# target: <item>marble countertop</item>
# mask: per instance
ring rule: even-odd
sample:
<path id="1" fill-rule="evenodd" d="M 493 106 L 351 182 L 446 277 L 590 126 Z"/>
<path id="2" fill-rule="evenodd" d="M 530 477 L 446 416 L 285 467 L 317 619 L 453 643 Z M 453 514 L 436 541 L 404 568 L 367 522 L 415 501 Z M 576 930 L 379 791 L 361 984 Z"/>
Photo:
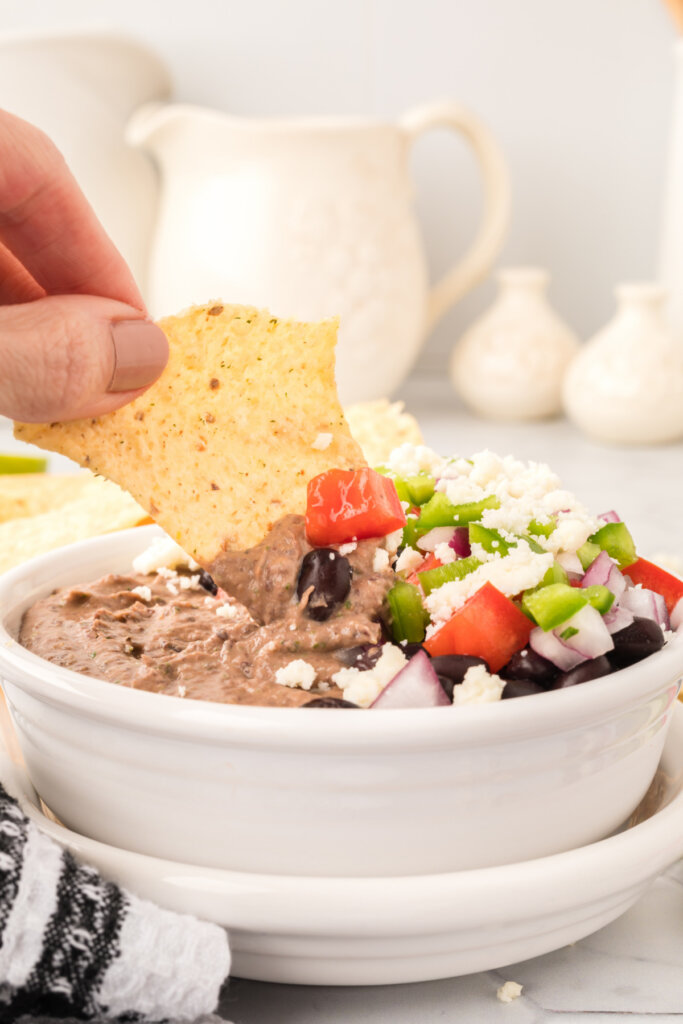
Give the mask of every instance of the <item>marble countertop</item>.
<path id="1" fill-rule="evenodd" d="M 552 953 L 498 970 L 443 981 L 371 988 L 315 988 L 260 983 L 234 979 L 224 988 L 218 1013 L 235 1024 L 386 1024 L 436 1024 L 440 1022 L 531 1024 L 607 1024 L 616 1021 L 668 1024 L 683 1024 L 683 864 L 682 860 L 657 881 L 636 904 L 620 918 L 593 935 Z M 576 493 L 593 512 L 615 508 L 630 527 L 642 554 L 683 558 L 683 442 L 661 447 L 612 447 L 592 443 L 564 420 L 530 424 L 507 424 L 477 419 L 465 412 L 446 384 L 417 378 L 400 395 L 419 420 L 427 443 L 443 453 L 468 454 L 483 448 L 549 463 L 560 475 L 566 487 Z M 523 985 L 521 996 L 508 1005 L 497 1000 L 496 991 L 507 979 Z M 5 450 L 14 444 L 0 427 L 0 443 Z M 52 469 L 68 471 L 69 464 L 52 459 Z"/>

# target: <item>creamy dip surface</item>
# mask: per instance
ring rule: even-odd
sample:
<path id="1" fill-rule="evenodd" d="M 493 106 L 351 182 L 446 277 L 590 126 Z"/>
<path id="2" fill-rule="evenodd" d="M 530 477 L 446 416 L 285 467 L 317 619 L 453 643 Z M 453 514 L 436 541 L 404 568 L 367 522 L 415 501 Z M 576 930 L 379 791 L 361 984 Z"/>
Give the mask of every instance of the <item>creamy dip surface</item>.
<path id="1" fill-rule="evenodd" d="M 214 596 L 208 593 L 192 570 L 160 571 L 150 574 L 108 575 L 94 582 L 58 590 L 35 604 L 24 614 L 19 639 L 24 647 L 55 664 L 124 686 L 195 699 L 251 705 L 300 706 L 317 696 L 342 697 L 341 691 L 331 682 L 333 674 L 353 663 L 353 647 L 379 642 L 386 595 L 396 578 L 390 568 L 375 570 L 378 540 L 361 541 L 346 555 L 351 569 L 351 585 L 347 596 L 324 622 L 307 615 L 308 593 L 296 596 L 302 558 L 312 549 L 305 538 L 305 519 L 289 515 L 276 524 L 262 543 L 248 552 L 223 553 L 210 568 L 223 588 Z M 299 658 L 316 671 L 313 685 L 305 689 L 276 681 L 277 671 Z"/>

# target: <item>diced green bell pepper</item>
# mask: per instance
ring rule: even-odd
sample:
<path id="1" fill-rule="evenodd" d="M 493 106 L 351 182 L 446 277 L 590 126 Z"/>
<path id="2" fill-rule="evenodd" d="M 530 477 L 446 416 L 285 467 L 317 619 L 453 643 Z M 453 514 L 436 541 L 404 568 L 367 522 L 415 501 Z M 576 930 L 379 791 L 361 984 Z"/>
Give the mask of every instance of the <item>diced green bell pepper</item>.
<path id="1" fill-rule="evenodd" d="M 425 596 L 445 583 L 462 579 L 483 564 L 474 556 L 469 556 L 417 574 Z"/>
<path id="2" fill-rule="evenodd" d="M 537 520 L 533 519 L 529 522 L 527 532 L 533 536 L 541 536 L 548 537 L 552 533 L 556 526 L 556 518 L 552 517 L 548 523 L 542 523 Z"/>
<path id="3" fill-rule="evenodd" d="M 412 504 L 422 506 L 431 499 L 435 492 L 435 478 L 427 474 L 420 474 L 406 478 L 405 483 L 410 494 Z"/>
<path id="4" fill-rule="evenodd" d="M 549 585 L 526 591 L 522 599 L 522 607 L 545 632 L 554 629 L 570 618 L 588 603 L 589 599 L 584 590 L 578 588 L 574 588 L 563 583 L 554 583 Z"/>
<path id="5" fill-rule="evenodd" d="M 419 529 L 419 520 L 417 516 L 408 515 L 406 519 L 406 523 L 403 529 L 402 544 L 417 550 L 417 542 L 423 532 Z"/>
<path id="6" fill-rule="evenodd" d="M 499 507 L 499 501 L 494 495 L 477 502 L 472 502 L 456 505 L 449 501 L 445 494 L 436 491 L 433 496 L 421 509 L 420 522 L 420 528 L 423 533 L 437 527 L 467 525 L 480 519 L 484 511 L 488 509 L 495 509 Z"/>
<path id="7" fill-rule="evenodd" d="M 586 570 L 598 556 L 602 550 L 600 546 L 589 539 L 576 552 L 579 559 L 584 570 Z"/>
<path id="8" fill-rule="evenodd" d="M 541 582 L 540 586 L 543 587 L 556 583 L 568 584 L 568 576 L 566 571 L 558 562 L 554 562 L 552 566 L 548 569 Z"/>
<path id="9" fill-rule="evenodd" d="M 615 560 L 620 568 L 625 568 L 637 560 L 635 544 L 632 537 L 625 524 L 620 521 L 607 523 L 588 539 L 589 541 L 597 545 Z"/>
<path id="10" fill-rule="evenodd" d="M 400 643 L 404 641 L 412 643 L 421 642 L 425 637 L 426 626 L 429 620 L 429 616 L 422 602 L 421 596 L 417 587 L 406 582 L 400 581 L 395 584 L 387 594 L 387 599 L 391 615 L 391 630 L 394 641 Z"/>
<path id="11" fill-rule="evenodd" d="M 498 553 L 502 556 L 507 555 L 511 547 L 515 547 L 516 543 L 505 540 L 497 530 L 485 527 L 478 523 L 470 523 L 468 529 L 470 544 L 475 543 L 480 544 L 483 549 L 490 553 Z"/>
<path id="12" fill-rule="evenodd" d="M 602 585 L 592 585 L 581 589 L 586 595 L 591 605 L 597 609 L 603 615 L 609 611 L 615 599 L 615 595 L 606 587 Z"/>

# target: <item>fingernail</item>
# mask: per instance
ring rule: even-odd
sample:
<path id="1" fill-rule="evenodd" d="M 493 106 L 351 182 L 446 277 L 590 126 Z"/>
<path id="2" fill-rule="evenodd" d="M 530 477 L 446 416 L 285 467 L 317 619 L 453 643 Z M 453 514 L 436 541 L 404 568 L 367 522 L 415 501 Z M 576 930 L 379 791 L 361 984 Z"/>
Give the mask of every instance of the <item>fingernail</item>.
<path id="1" fill-rule="evenodd" d="M 111 336 L 114 349 L 115 361 L 113 374 L 107 392 L 122 392 L 148 386 L 156 380 L 166 364 L 168 357 L 168 342 L 162 330 L 151 321 L 139 320 L 124 320 L 111 323 Z"/>

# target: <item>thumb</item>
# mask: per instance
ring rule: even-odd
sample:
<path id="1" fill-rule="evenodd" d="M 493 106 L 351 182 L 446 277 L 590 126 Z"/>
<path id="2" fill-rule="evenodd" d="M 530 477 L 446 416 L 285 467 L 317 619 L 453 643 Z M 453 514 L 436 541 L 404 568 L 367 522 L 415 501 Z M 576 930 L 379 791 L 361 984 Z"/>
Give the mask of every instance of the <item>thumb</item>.
<path id="1" fill-rule="evenodd" d="M 17 420 L 29 422 L 48 422 L 96 416 L 112 411 L 135 398 L 159 377 L 168 359 L 168 343 L 161 329 L 143 317 L 140 310 L 113 300 L 91 296 L 57 295 L 18 305 L 0 307 L 0 413 Z"/>

